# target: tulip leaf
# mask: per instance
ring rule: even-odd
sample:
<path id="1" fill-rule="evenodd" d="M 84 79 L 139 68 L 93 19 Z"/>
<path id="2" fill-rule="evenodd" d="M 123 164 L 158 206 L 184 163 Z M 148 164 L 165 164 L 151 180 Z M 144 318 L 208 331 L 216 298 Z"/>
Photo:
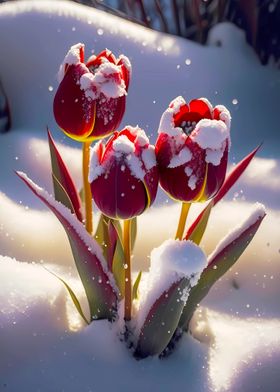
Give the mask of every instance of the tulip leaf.
<path id="1" fill-rule="evenodd" d="M 139 271 L 139 272 L 133 286 L 133 290 L 132 295 L 133 300 L 136 299 L 138 299 L 138 290 L 142 275 L 142 271 Z"/>
<path id="2" fill-rule="evenodd" d="M 192 241 L 198 245 L 200 244 L 201 240 L 206 229 L 210 213 L 213 205 L 213 201 L 211 201 L 203 211 L 202 214 L 200 221 L 200 222 L 194 229 L 190 235 L 188 239 Z"/>
<path id="3" fill-rule="evenodd" d="M 48 137 L 51 160 L 53 179 L 54 193 L 55 199 L 63 204 L 69 209 L 68 203 L 64 204 L 65 200 L 65 192 L 70 200 L 75 213 L 79 221 L 83 221 L 81 200 L 78 191 L 70 174 L 60 154 L 49 130 L 48 131 Z M 57 186 L 57 181 L 61 186 Z M 64 191 L 61 190 L 62 187 Z"/>
<path id="4" fill-rule="evenodd" d="M 163 291 L 161 295 L 154 303 L 150 309 L 142 327 L 140 332 L 135 351 L 135 357 L 139 358 L 143 358 L 154 355 L 158 355 L 164 351 L 172 337 L 178 325 L 184 306 L 185 302 L 182 297 L 190 287 L 190 282 L 188 278 L 184 277 L 174 283 L 167 289 Z"/>
<path id="5" fill-rule="evenodd" d="M 202 273 L 197 285 L 192 288 L 189 295 L 186 305 L 184 309 L 179 323 L 179 327 L 186 330 L 188 329 L 188 325 L 197 306 L 208 293 L 217 280 L 219 280 L 236 262 L 250 243 L 258 229 L 265 215 L 265 212 L 260 212 L 258 215 L 250 217 L 244 224 L 242 228 L 238 227 L 228 236 L 225 237 L 219 244 L 216 249 L 208 259 L 208 264 Z"/>
<path id="6" fill-rule="evenodd" d="M 75 211 L 72 203 L 66 191 L 58 180 L 52 172 L 53 185 L 55 197 L 56 200 L 59 201 L 65 206 L 70 209 L 73 214 L 75 214 Z"/>
<path id="7" fill-rule="evenodd" d="M 94 235 L 95 240 L 96 240 L 101 247 L 103 251 L 103 255 L 107 261 L 108 254 L 107 256 L 109 240 L 108 231 L 108 226 L 109 218 L 103 214 L 101 212 L 99 219 L 96 231 Z"/>
<path id="8" fill-rule="evenodd" d="M 48 193 L 33 182 L 22 172 L 17 172 L 17 174 L 40 200 L 53 212 L 61 223 L 65 230 L 71 246 L 72 252 L 82 283 L 84 287 L 89 304 L 91 319 L 101 319 L 105 318 L 112 320 L 116 314 L 118 291 L 114 278 L 108 270 L 106 262 L 102 254 L 102 250 L 98 244 L 89 234 L 86 230 L 83 225 L 71 211 L 61 203 L 52 198 Z"/>
<path id="9" fill-rule="evenodd" d="M 256 148 L 241 161 L 237 164 L 227 176 L 222 186 L 216 195 L 211 202 L 213 206 L 209 207 L 210 202 L 205 209 L 200 213 L 196 219 L 189 228 L 184 239 L 186 240 L 190 239 L 194 231 L 199 234 L 200 240 L 201 240 L 206 229 L 211 210 L 211 207 L 213 207 L 223 198 L 236 182 L 246 169 L 261 146 L 260 145 Z M 209 208 L 208 212 L 206 210 Z M 194 234 L 195 236 L 198 234 Z"/>
<path id="10" fill-rule="evenodd" d="M 61 281 L 67 290 L 71 298 L 76 309 L 81 317 L 88 326 L 90 324 L 86 317 L 85 316 L 79 301 L 76 295 L 67 282 L 56 274 L 44 266 L 42 267 L 48 271 L 48 272 L 54 276 L 60 281 Z"/>

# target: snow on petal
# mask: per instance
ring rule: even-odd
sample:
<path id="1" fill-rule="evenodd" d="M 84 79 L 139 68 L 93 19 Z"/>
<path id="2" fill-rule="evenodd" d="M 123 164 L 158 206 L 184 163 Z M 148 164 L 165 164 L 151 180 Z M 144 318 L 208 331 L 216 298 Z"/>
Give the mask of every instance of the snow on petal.
<path id="1" fill-rule="evenodd" d="M 175 168 L 179 166 L 181 166 L 188 162 L 192 159 L 192 154 L 190 150 L 186 147 L 184 147 L 178 154 L 173 156 L 170 161 L 168 168 Z"/>

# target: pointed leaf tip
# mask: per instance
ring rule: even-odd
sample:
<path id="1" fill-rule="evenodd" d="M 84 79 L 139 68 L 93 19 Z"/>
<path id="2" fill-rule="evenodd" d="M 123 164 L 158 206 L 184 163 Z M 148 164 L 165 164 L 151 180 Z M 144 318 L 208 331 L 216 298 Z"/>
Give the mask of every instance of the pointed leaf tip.
<path id="1" fill-rule="evenodd" d="M 119 292 L 112 275 L 108 270 L 106 262 L 102 254 L 102 250 L 93 238 L 89 234 L 83 225 L 71 211 L 61 203 L 57 201 L 52 197 L 42 188 L 38 186 L 22 172 L 15 172 L 19 177 L 31 190 L 56 216 L 61 223 L 65 230 L 69 240 L 76 265 L 88 299 L 91 315 L 91 319 L 99 319 L 106 318 L 112 320 L 115 316 Z"/>
<path id="2" fill-rule="evenodd" d="M 48 127 L 47 129 L 48 139 L 51 159 L 53 182 L 54 191 L 55 199 L 65 205 L 66 207 L 71 209 L 76 215 L 79 221 L 83 222 L 82 209 L 82 205 L 79 193 L 69 172 L 56 145 Z M 68 197 L 68 201 L 65 195 L 65 193 Z M 69 199 L 71 203 L 69 206 L 69 201 Z"/>
<path id="3" fill-rule="evenodd" d="M 179 325 L 180 328 L 187 330 L 190 321 L 197 306 L 208 293 L 217 280 L 218 280 L 232 267 L 242 254 L 253 238 L 266 214 L 264 206 L 258 203 L 257 204 L 255 209 L 248 218 L 242 225 L 237 227 L 228 235 L 222 239 L 208 259 L 208 264 L 202 273 L 197 285 L 191 289 L 190 294 L 180 320 Z"/>

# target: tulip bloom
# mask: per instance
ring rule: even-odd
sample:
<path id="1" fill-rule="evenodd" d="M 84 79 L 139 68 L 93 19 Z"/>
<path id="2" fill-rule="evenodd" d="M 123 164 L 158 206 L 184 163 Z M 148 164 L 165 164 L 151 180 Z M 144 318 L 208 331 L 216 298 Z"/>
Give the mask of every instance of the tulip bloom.
<path id="1" fill-rule="evenodd" d="M 226 172 L 230 142 L 230 123 L 231 119 L 229 111 L 223 106 L 219 105 L 213 108 L 209 101 L 204 98 L 192 100 L 188 105 L 182 97 L 178 97 L 171 102 L 168 109 L 163 113 L 158 131 L 159 135 L 156 144 L 156 155 L 159 166 L 160 178 L 160 183 L 163 189 L 173 198 L 186 203 L 197 201 L 204 201 L 214 196 L 218 191 L 223 183 Z"/>
<path id="2" fill-rule="evenodd" d="M 84 45 L 80 43 L 71 47 L 64 60 L 60 68 L 59 75 L 60 84 L 56 93 L 54 100 L 53 108 L 56 121 L 62 130 L 69 136 L 74 139 L 81 141 L 89 141 L 106 136 L 113 132 L 119 125 L 122 119 L 125 109 L 126 96 L 129 83 L 131 67 L 128 58 L 122 55 L 118 59 L 107 49 L 96 56 L 91 56 L 85 64 L 84 61 Z"/>
<path id="3" fill-rule="evenodd" d="M 101 141 L 95 145 L 91 152 L 89 181 L 91 185 L 92 196 L 99 209 L 106 215 L 112 218 L 129 219 L 140 214 L 154 202 L 156 196 L 158 184 L 158 172 L 155 155 L 154 146 L 149 144 L 149 139 L 141 128 L 128 126 L 120 132 L 115 132 L 105 145 Z"/>

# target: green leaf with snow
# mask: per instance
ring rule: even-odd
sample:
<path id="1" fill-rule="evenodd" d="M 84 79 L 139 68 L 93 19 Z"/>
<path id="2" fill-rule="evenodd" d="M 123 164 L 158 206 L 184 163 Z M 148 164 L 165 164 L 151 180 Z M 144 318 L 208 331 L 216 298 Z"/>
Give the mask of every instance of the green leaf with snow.
<path id="1" fill-rule="evenodd" d="M 184 309 L 179 323 L 179 327 L 186 330 L 188 329 L 189 323 L 197 306 L 208 293 L 217 280 L 218 280 L 232 267 L 242 254 L 252 240 L 265 216 L 265 212 L 263 206 L 261 206 L 256 209 L 242 225 L 242 226 L 235 229 L 219 243 L 215 251 L 208 257 L 208 264 L 202 273 L 197 285 L 192 288 L 189 295 L 186 305 Z"/>
<path id="2" fill-rule="evenodd" d="M 113 319 L 116 313 L 118 297 L 119 293 L 113 277 L 108 269 L 107 264 L 102 254 L 102 251 L 98 244 L 89 234 L 83 225 L 70 210 L 50 196 L 46 191 L 39 187 L 33 182 L 23 173 L 17 171 L 17 174 L 40 200 L 45 203 L 50 210 L 54 213 L 63 226 L 69 239 L 73 255 L 77 268 L 79 274 L 84 287 L 89 304 L 91 319 Z"/>

